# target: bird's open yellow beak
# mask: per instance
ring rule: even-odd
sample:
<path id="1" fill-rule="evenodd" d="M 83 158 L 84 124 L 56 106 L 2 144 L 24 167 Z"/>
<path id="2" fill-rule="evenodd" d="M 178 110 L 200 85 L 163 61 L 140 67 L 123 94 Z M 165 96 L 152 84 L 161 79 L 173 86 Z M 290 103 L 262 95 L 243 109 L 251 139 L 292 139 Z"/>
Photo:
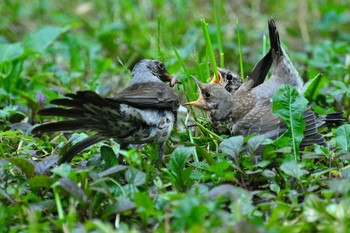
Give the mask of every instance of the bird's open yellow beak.
<path id="1" fill-rule="evenodd" d="M 212 84 L 222 84 L 222 79 L 221 74 L 218 69 L 218 77 L 215 73 L 213 76 L 212 80 L 209 82 Z"/>
<path id="2" fill-rule="evenodd" d="M 206 105 L 205 102 L 204 98 L 201 92 L 199 93 L 199 97 L 196 101 L 188 102 L 181 105 L 186 106 L 193 106 L 201 109 L 205 108 Z M 193 78 L 197 85 L 199 89 L 200 89 L 203 84 L 196 78 L 194 76 L 190 76 Z"/>
<path id="3" fill-rule="evenodd" d="M 206 106 L 205 103 L 204 99 L 201 94 L 200 94 L 199 98 L 195 101 L 184 103 L 183 106 L 191 106 L 196 107 L 202 109 Z"/>

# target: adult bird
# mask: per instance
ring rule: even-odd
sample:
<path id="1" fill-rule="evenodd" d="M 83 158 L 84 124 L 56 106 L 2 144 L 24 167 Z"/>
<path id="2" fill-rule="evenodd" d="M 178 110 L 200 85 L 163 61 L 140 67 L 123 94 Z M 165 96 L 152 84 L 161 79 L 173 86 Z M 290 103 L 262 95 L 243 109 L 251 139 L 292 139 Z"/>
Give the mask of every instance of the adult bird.
<path id="1" fill-rule="evenodd" d="M 65 153 L 60 162 L 70 162 L 77 153 L 96 143 L 112 138 L 122 145 L 151 143 L 159 144 L 158 155 L 158 160 L 162 162 L 164 154 L 166 142 L 170 135 L 176 120 L 179 101 L 177 94 L 173 91 L 172 86 L 180 82 L 170 75 L 163 63 L 156 60 L 148 59 L 144 59 L 135 65 L 132 71 L 132 84 L 123 90 L 113 98 L 109 98 L 103 97 L 92 91 L 80 91 L 75 94 L 66 94 L 64 98 L 51 100 L 51 104 L 58 106 L 40 110 L 37 114 L 45 116 L 56 116 L 68 118 L 62 121 L 47 123 L 37 126 L 32 131 L 33 134 L 48 132 L 82 130 L 93 131 L 97 133 L 75 144 Z M 162 82 L 170 82 L 169 86 Z"/>

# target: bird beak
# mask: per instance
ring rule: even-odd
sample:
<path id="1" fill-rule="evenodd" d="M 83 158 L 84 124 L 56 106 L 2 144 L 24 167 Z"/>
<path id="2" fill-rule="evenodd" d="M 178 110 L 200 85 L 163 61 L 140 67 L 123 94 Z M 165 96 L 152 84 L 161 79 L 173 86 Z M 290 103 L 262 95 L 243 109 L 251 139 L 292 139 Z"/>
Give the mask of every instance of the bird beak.
<path id="1" fill-rule="evenodd" d="M 203 97 L 201 91 L 199 97 L 196 101 L 188 102 L 181 105 L 186 106 L 192 106 L 202 109 L 204 109 L 206 105 L 205 102 L 204 98 Z M 194 80 L 199 88 L 200 90 L 203 85 L 203 83 L 201 83 L 198 79 L 193 76 L 191 76 Z"/>
<path id="2" fill-rule="evenodd" d="M 204 98 L 203 98 L 201 94 L 200 96 L 196 101 L 188 102 L 181 105 L 186 106 L 192 106 L 202 109 L 204 109 L 206 105 L 205 104 Z"/>
<path id="3" fill-rule="evenodd" d="M 212 84 L 219 84 L 221 85 L 223 83 L 221 74 L 220 69 L 218 66 L 218 76 L 217 78 L 216 74 L 214 74 L 212 80 L 209 82 Z"/>
<path id="4" fill-rule="evenodd" d="M 166 80 L 164 81 L 169 81 L 170 87 L 176 86 L 175 85 L 176 83 L 181 84 L 181 81 L 180 81 L 176 78 L 171 75 L 170 73 L 166 72 L 164 75 Z"/>

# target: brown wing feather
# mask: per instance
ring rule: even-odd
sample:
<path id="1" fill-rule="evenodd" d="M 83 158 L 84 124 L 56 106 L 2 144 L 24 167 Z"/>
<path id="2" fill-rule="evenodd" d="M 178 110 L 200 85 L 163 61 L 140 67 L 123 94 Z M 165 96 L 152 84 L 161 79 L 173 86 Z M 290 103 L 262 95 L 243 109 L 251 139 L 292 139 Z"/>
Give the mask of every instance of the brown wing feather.
<path id="1" fill-rule="evenodd" d="M 107 99 L 112 102 L 129 104 L 134 107 L 141 108 L 150 108 L 148 107 L 163 109 L 170 109 L 173 111 L 177 111 L 179 104 L 179 100 L 177 94 L 173 91 L 171 87 L 162 83 L 154 83 L 140 83 L 134 84 L 128 87 L 121 92 L 114 98 Z"/>

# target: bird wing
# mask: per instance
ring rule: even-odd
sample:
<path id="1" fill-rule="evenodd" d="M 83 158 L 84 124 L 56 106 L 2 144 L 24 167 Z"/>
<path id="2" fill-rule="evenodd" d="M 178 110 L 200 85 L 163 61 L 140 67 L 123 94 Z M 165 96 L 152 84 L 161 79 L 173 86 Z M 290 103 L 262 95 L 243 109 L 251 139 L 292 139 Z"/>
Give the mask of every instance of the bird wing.
<path id="1" fill-rule="evenodd" d="M 272 114 L 271 103 L 269 100 L 264 100 L 264 102 L 251 110 L 247 115 L 235 124 L 236 129 L 245 136 L 255 133 L 257 134 L 264 135 L 269 138 L 273 140 L 282 135 L 287 129 L 287 127 L 281 119 L 276 116 Z M 325 145 L 326 142 L 324 138 L 317 132 L 316 117 L 313 111 L 308 108 L 303 115 L 303 117 L 305 124 L 304 137 L 299 147 L 309 146 L 314 144 Z"/>
<path id="2" fill-rule="evenodd" d="M 179 106 L 179 100 L 177 95 L 170 86 L 161 83 L 151 82 L 149 83 L 140 83 L 134 84 L 126 88 L 121 92 L 114 98 L 108 98 L 108 102 L 109 101 L 116 103 L 123 103 L 138 108 L 166 109 L 170 109 L 175 112 Z"/>
<path id="3" fill-rule="evenodd" d="M 276 116 L 272 114 L 271 101 L 268 99 L 263 100 L 239 121 L 236 124 L 236 129 L 241 133 L 246 136 L 254 133 L 259 134 L 265 134 L 269 138 L 274 139 L 279 136 L 287 129 L 282 121 Z"/>
<path id="4" fill-rule="evenodd" d="M 35 127 L 31 132 L 35 134 L 47 132 L 81 130 L 90 130 L 95 131 L 106 138 L 110 137 L 122 140 L 131 135 L 137 134 L 141 134 L 144 130 L 146 135 L 151 127 L 155 127 L 160 123 L 159 120 L 164 118 L 166 111 L 163 114 L 156 110 L 162 107 L 154 107 L 149 104 L 148 108 L 143 105 L 143 108 L 137 107 L 138 103 L 133 106 L 126 101 L 120 101 L 129 98 L 114 99 L 110 99 L 102 97 L 96 93 L 91 91 L 81 91 L 74 94 L 66 94 L 66 98 L 56 99 L 50 103 L 60 106 L 43 109 L 37 112 L 39 115 L 50 116 L 56 116 L 69 118 L 62 121 L 46 123 Z M 139 103 L 141 107 L 144 102 L 140 99 Z M 136 101 L 136 97 L 128 102 Z M 162 109 L 170 111 L 170 109 Z M 175 111 L 174 116 L 176 117 Z"/>
<path id="5" fill-rule="evenodd" d="M 275 60 L 278 61 L 280 57 L 284 55 L 283 52 L 281 45 L 278 31 L 274 20 L 272 19 L 271 18 L 268 22 L 269 36 L 270 40 L 270 44 L 272 52 L 272 56 L 275 57 Z"/>
<path id="6" fill-rule="evenodd" d="M 263 83 L 272 65 L 273 59 L 272 54 L 272 50 L 270 49 L 268 53 L 257 63 L 255 65 L 253 69 L 247 77 L 247 81 L 249 79 L 253 80 L 252 85 L 250 88 L 253 88 Z"/>

